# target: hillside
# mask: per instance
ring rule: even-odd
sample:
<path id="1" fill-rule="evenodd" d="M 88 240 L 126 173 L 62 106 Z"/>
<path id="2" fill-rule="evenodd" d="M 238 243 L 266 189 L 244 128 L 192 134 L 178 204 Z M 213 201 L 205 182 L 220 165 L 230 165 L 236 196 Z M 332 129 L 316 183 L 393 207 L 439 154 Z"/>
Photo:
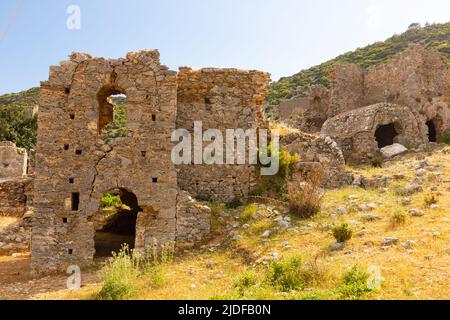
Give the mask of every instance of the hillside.
<path id="1" fill-rule="evenodd" d="M 292 76 L 282 78 L 277 82 L 271 83 L 269 96 L 267 100 L 268 107 L 268 111 L 274 110 L 281 102 L 297 96 L 301 96 L 306 94 L 310 85 L 319 84 L 329 86 L 330 82 L 328 75 L 332 65 L 338 63 L 355 63 L 367 68 L 387 61 L 405 49 L 412 43 L 424 45 L 428 48 L 434 48 L 438 50 L 443 54 L 447 56 L 450 67 L 450 22 L 443 24 L 435 24 L 422 27 L 412 26 L 407 31 L 400 35 L 395 35 L 383 42 L 378 42 L 352 52 L 348 52 L 322 64 L 302 71 Z"/>

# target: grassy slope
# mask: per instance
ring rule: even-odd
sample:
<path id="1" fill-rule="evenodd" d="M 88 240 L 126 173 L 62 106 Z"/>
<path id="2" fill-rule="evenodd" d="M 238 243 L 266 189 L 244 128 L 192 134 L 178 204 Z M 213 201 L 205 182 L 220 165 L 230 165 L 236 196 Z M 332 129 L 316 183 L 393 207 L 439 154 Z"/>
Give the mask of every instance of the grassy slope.
<path id="1" fill-rule="evenodd" d="M 242 220 L 254 213 L 254 209 L 248 209 L 226 210 L 216 205 L 213 211 L 213 237 L 198 249 L 181 253 L 165 268 L 166 282 L 155 289 L 143 279 L 137 297 L 143 299 L 189 299 L 240 298 L 233 286 L 246 269 L 252 271 L 261 277 L 267 272 L 265 264 L 260 264 L 261 258 L 273 256 L 274 252 L 283 257 L 301 254 L 306 262 L 321 272 L 321 280 L 301 292 L 283 293 L 276 289 L 258 284 L 247 289 L 243 298 L 258 299 L 279 299 L 300 298 L 307 294 L 317 298 L 330 298 L 326 292 L 336 288 L 344 271 L 355 265 L 359 265 L 364 270 L 370 266 L 379 266 L 384 281 L 381 289 L 364 297 L 370 299 L 449 299 L 450 271 L 448 267 L 450 256 L 448 249 L 450 245 L 450 201 L 450 151 L 447 146 L 447 153 L 437 150 L 427 158 L 424 192 L 411 196 L 411 205 L 401 205 L 401 198 L 394 193 L 397 187 L 405 185 L 416 177 L 415 169 L 424 158 L 421 154 L 408 154 L 401 160 L 387 163 L 384 168 L 358 167 L 348 169 L 365 176 L 404 174 L 405 178 L 389 186 L 387 190 L 378 189 L 366 190 L 355 187 L 327 191 L 321 213 L 312 219 L 304 220 L 293 219 L 292 229 L 275 233 L 265 243 L 260 235 L 274 224 L 271 219 L 249 220 L 250 228 L 244 230 Z M 344 249 L 333 254 L 327 247 L 334 242 L 329 226 L 344 221 L 353 226 L 354 236 L 346 245 Z M 100 289 L 100 285 L 94 283 L 77 292 L 57 291 L 40 295 L 35 298 L 60 299 L 92 299 Z M 416 207 L 425 213 L 424 217 L 408 217 L 405 224 L 394 227 L 391 222 L 391 214 L 397 210 L 405 213 Z M 437 186 L 440 207 L 436 210 L 425 207 L 424 198 L 433 186 Z M 242 226 L 236 231 L 243 238 L 237 242 L 230 241 L 225 228 L 239 220 Z M 381 248 L 385 237 L 397 237 L 400 243 L 386 249 Z M 369 213 L 356 208 L 359 204 L 375 203 L 379 206 Z M 365 222 L 361 217 L 368 214 L 377 215 L 382 219 L 374 222 Z M 336 206 L 347 207 L 348 213 L 343 215 L 336 214 Z M 218 219 L 218 212 L 228 212 L 228 217 L 221 223 Z M 415 245 L 410 249 L 402 246 L 407 240 L 415 240 Z M 438 173 L 442 176 L 436 180 L 430 173 Z M 289 242 L 290 248 L 283 248 L 283 241 Z M 238 220 L 234 215 L 240 215 Z"/>
<path id="2" fill-rule="evenodd" d="M 436 48 L 443 54 L 448 57 L 450 67 L 450 23 L 444 24 L 436 24 L 417 29 L 411 29 L 400 35 L 395 35 L 383 42 L 378 42 L 373 44 L 339 56 L 334 59 L 300 72 L 292 76 L 283 78 L 278 81 L 271 84 L 268 100 L 269 109 L 273 109 L 281 102 L 296 96 L 303 96 L 307 91 L 309 86 L 315 84 L 321 84 L 329 87 L 330 81 L 328 77 L 330 68 L 333 64 L 340 63 L 356 63 L 364 67 L 368 67 L 385 62 L 406 48 L 410 43 L 418 43 L 430 48 Z"/>

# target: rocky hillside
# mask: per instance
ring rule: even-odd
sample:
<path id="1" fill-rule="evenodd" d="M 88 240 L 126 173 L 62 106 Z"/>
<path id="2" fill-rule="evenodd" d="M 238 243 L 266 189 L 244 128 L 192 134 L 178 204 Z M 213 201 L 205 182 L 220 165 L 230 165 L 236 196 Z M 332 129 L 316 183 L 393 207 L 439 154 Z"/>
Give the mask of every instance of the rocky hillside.
<path id="1" fill-rule="evenodd" d="M 422 27 L 413 23 L 405 33 L 399 35 L 395 35 L 383 42 L 378 42 L 345 54 L 339 56 L 334 59 L 300 72 L 292 76 L 281 78 L 278 82 L 274 82 L 270 88 L 270 92 L 267 103 L 269 111 L 273 110 L 282 102 L 291 98 L 304 95 L 307 91 L 309 86 L 315 84 L 321 84 L 329 87 L 330 81 L 328 77 L 331 65 L 338 63 L 355 63 L 367 68 L 387 61 L 413 43 L 420 44 L 430 48 L 434 48 L 438 50 L 448 57 L 448 63 L 450 67 L 450 22 L 443 24 L 435 24 Z"/>

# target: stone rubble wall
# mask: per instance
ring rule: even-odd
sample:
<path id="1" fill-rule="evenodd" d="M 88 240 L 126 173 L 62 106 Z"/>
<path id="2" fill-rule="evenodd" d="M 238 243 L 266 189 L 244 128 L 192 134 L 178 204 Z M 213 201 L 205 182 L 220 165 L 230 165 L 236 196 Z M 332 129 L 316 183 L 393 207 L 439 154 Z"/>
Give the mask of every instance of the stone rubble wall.
<path id="1" fill-rule="evenodd" d="M 317 170 L 319 164 L 324 171 L 323 186 L 327 188 L 335 188 L 347 184 L 345 169 L 345 160 L 342 152 L 334 140 L 327 137 L 299 132 L 283 136 L 280 141 L 284 149 L 292 153 L 298 154 L 300 159 L 296 169 L 299 174 L 298 177 L 301 182 L 303 174 L 307 175 L 312 170 Z"/>
<path id="2" fill-rule="evenodd" d="M 339 115 L 326 121 L 322 128 L 321 135 L 331 137 L 341 149 L 347 163 L 366 163 L 371 161 L 377 154 L 379 149 L 375 137 L 375 133 L 379 126 L 386 125 L 393 123 L 398 134 L 394 139 L 394 142 L 411 147 L 417 147 L 427 142 L 426 136 L 424 134 L 427 130 L 424 123 L 422 126 L 417 120 L 414 114 L 408 107 L 384 103 L 380 103 L 372 106 L 357 109 Z"/>
<path id="3" fill-rule="evenodd" d="M 27 164 L 28 158 L 27 151 L 22 148 L 17 148 L 13 142 L 5 141 L 0 142 L 0 179 L 9 178 L 14 178 L 26 176 L 27 172 Z"/>
<path id="4" fill-rule="evenodd" d="M 11 178 L 9 179 L 0 179 L 0 216 L 18 217 L 22 217 L 26 211 L 27 205 L 27 194 L 32 186 L 32 178 L 17 178 L 13 179 Z"/>
<path id="5" fill-rule="evenodd" d="M 266 127 L 263 117 L 263 105 L 268 92 L 270 78 L 269 74 L 257 71 L 246 71 L 234 69 L 222 69 L 210 68 L 198 70 L 183 67 L 179 69 L 178 80 L 178 104 L 177 127 L 186 129 L 190 132 L 192 137 L 194 121 L 203 121 L 203 130 L 214 129 L 220 130 L 225 138 L 225 129 L 253 129 Z M 256 175 L 256 168 L 252 166 L 232 165 L 179 165 L 178 170 L 178 183 L 181 189 L 185 190 L 194 196 L 205 195 L 214 200 L 229 201 L 236 197 L 246 197 L 255 183 Z"/>

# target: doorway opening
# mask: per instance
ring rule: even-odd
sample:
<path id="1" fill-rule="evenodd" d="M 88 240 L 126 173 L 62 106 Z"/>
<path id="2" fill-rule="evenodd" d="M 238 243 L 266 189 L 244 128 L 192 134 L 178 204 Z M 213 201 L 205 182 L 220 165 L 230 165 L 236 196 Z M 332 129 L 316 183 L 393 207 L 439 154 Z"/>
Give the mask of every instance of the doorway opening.
<path id="1" fill-rule="evenodd" d="M 138 213 L 143 211 L 139 206 L 137 197 L 133 193 L 121 188 L 105 193 L 100 202 L 100 209 L 95 219 L 95 248 L 96 252 L 95 257 L 110 257 L 113 252 L 119 252 L 123 245 L 127 245 L 129 249 L 134 249 L 135 245 L 136 231 L 136 222 Z"/>
<path id="2" fill-rule="evenodd" d="M 436 126 L 433 120 L 430 120 L 429 122 L 428 120 L 426 124 L 428 128 L 428 138 L 429 142 L 437 142 L 437 133 Z"/>
<path id="3" fill-rule="evenodd" d="M 380 149 L 390 145 L 394 144 L 394 140 L 398 133 L 396 130 L 395 125 L 396 124 L 392 123 L 391 124 L 379 126 L 375 132 L 375 136 L 378 146 Z"/>

